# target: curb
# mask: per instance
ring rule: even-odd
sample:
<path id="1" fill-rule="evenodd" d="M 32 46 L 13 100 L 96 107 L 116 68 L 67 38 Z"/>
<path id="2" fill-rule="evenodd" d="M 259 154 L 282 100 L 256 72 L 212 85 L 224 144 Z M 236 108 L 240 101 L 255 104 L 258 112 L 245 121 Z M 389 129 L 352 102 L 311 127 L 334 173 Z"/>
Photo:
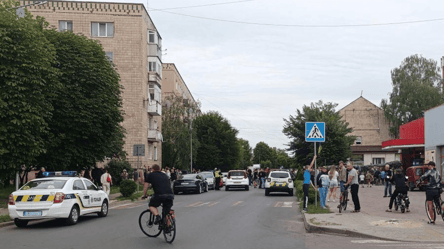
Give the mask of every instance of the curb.
<path id="1" fill-rule="evenodd" d="M 0 223 L 0 228 L 6 227 L 9 226 L 14 225 L 14 222 L 12 221 L 6 221 L 8 222 L 4 222 Z"/>

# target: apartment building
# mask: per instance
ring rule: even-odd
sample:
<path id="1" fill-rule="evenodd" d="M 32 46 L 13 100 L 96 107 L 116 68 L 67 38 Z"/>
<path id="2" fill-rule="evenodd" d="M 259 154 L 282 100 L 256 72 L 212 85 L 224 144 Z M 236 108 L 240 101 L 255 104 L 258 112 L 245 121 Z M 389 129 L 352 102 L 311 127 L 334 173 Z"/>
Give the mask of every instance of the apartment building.
<path id="1" fill-rule="evenodd" d="M 143 167 L 143 165 L 162 164 L 161 150 L 162 146 L 161 122 L 162 54 L 162 39 L 143 4 L 65 1 L 50 1 L 43 4 L 33 5 L 25 7 L 35 16 L 44 16 L 51 26 L 61 31 L 69 31 L 82 34 L 89 38 L 98 40 L 109 58 L 114 63 L 121 78 L 120 84 L 124 87 L 122 95 L 124 116 L 123 126 L 126 130 L 126 135 L 124 149 L 128 154 L 128 159 L 134 167 Z M 143 144 L 145 148 L 145 155 L 138 158 L 133 155 L 133 147 L 137 144 Z M 27 5 L 34 2 L 28 1 L 21 1 L 21 5 Z"/>
<path id="2" fill-rule="evenodd" d="M 191 105 L 196 103 L 196 102 L 193 96 L 182 77 L 179 72 L 175 64 L 173 63 L 163 63 L 163 67 L 162 74 L 163 75 L 162 82 L 162 96 L 164 97 L 168 96 L 172 94 L 183 97 L 185 102 L 189 101 Z"/>
<path id="3" fill-rule="evenodd" d="M 351 147 L 352 153 L 352 157 L 351 159 L 355 165 L 372 165 L 383 164 L 391 161 L 400 160 L 400 156 L 397 152 L 397 150 L 382 150 L 382 142 L 391 139 L 391 136 L 389 130 L 389 124 L 386 120 L 382 109 L 363 97 L 361 96 L 344 107 L 339 112 L 343 120 L 349 123 L 349 127 L 353 128 L 353 132 L 349 135 L 357 136 L 354 143 Z"/>

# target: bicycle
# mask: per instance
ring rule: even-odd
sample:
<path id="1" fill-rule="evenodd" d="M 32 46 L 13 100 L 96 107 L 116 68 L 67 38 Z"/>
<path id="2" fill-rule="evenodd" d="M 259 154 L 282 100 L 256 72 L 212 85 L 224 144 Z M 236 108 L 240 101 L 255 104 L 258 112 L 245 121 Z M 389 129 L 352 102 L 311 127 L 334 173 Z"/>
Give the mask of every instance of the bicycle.
<path id="1" fill-rule="evenodd" d="M 408 201 L 408 196 L 405 194 L 403 194 L 399 193 L 396 198 L 394 202 L 395 210 L 396 212 L 400 208 L 402 213 L 405 213 L 406 209 L 406 204 Z"/>
<path id="2" fill-rule="evenodd" d="M 165 215 L 162 209 L 162 218 L 159 224 L 157 225 L 154 224 L 155 217 L 149 209 L 147 209 L 140 214 L 139 219 L 139 226 L 143 233 L 149 237 L 158 237 L 163 231 L 164 237 L 166 242 L 171 243 L 174 241 L 176 234 L 176 227 L 174 210 L 171 210 Z"/>
<path id="3" fill-rule="evenodd" d="M 441 215 L 444 222 L 444 214 L 442 208 L 443 200 L 442 202 L 441 195 L 440 195 L 439 199 L 439 203 L 436 203 L 436 199 L 435 201 L 432 201 L 433 205 L 433 209 L 434 218 L 432 222 L 432 218 L 430 216 L 428 204 L 428 202 L 426 199 L 425 204 L 425 208 L 427 216 L 430 222 L 431 223 L 435 224 L 436 218 L 437 215 Z"/>
<path id="4" fill-rule="evenodd" d="M 339 209 L 339 213 L 341 213 L 346 210 L 348 201 L 348 186 L 344 186 L 344 191 L 341 193 L 338 207 Z"/>

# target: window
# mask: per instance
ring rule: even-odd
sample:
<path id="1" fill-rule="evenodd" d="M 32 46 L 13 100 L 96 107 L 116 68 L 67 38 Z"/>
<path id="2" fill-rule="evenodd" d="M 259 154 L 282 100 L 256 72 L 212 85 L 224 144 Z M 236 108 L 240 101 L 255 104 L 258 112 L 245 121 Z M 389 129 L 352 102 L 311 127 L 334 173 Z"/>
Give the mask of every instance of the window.
<path id="1" fill-rule="evenodd" d="M 80 180 L 76 180 L 73 185 L 73 190 L 85 190 L 85 187 L 82 181 Z"/>
<path id="2" fill-rule="evenodd" d="M 97 190 L 97 188 L 92 182 L 88 180 L 84 180 L 86 187 L 88 190 Z"/>
<path id="3" fill-rule="evenodd" d="M 149 155 L 149 159 L 150 159 L 154 158 L 152 157 L 153 149 L 153 145 L 151 145 L 147 148 L 149 149 L 148 153 Z"/>
<path id="4" fill-rule="evenodd" d="M 148 123 L 149 129 L 153 129 L 153 118 L 149 117 L 149 121 L 148 119 L 149 125 Z"/>
<path id="5" fill-rule="evenodd" d="M 154 160 L 157 161 L 157 147 L 154 147 Z"/>
<path id="6" fill-rule="evenodd" d="M 362 137 L 356 137 L 355 143 L 358 145 L 362 144 Z"/>
<path id="7" fill-rule="evenodd" d="M 151 43 L 156 43 L 155 39 L 156 37 L 156 33 L 153 31 L 149 31 L 148 34 L 148 42 Z"/>
<path id="8" fill-rule="evenodd" d="M 113 52 L 105 52 L 107 57 L 110 62 L 113 62 Z"/>
<path id="9" fill-rule="evenodd" d="M 66 182 L 66 180 L 37 180 L 29 182 L 24 186 L 19 190 L 41 189 L 62 189 L 64 186 Z"/>
<path id="10" fill-rule="evenodd" d="M 91 26 L 91 36 L 94 37 L 113 37 L 114 35 L 114 24 L 112 23 L 92 23 Z"/>
<path id="11" fill-rule="evenodd" d="M 73 31 L 73 26 L 72 21 L 59 21 L 59 31 Z"/>
<path id="12" fill-rule="evenodd" d="M 374 165 L 379 164 L 384 164 L 385 162 L 385 158 L 373 158 L 373 163 Z"/>
<path id="13" fill-rule="evenodd" d="M 152 72 L 156 72 L 156 64 L 158 63 L 154 62 L 149 62 L 149 71 Z"/>

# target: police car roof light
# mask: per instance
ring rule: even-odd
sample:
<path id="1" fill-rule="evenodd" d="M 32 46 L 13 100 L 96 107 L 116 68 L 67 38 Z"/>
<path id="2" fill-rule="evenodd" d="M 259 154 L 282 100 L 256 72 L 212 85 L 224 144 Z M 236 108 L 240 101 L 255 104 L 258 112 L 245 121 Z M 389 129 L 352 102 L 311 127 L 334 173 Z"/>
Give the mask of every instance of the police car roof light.
<path id="1" fill-rule="evenodd" d="M 77 176 L 77 172 L 75 171 L 59 171 L 49 172 L 47 171 L 42 173 L 44 177 L 73 177 Z"/>

